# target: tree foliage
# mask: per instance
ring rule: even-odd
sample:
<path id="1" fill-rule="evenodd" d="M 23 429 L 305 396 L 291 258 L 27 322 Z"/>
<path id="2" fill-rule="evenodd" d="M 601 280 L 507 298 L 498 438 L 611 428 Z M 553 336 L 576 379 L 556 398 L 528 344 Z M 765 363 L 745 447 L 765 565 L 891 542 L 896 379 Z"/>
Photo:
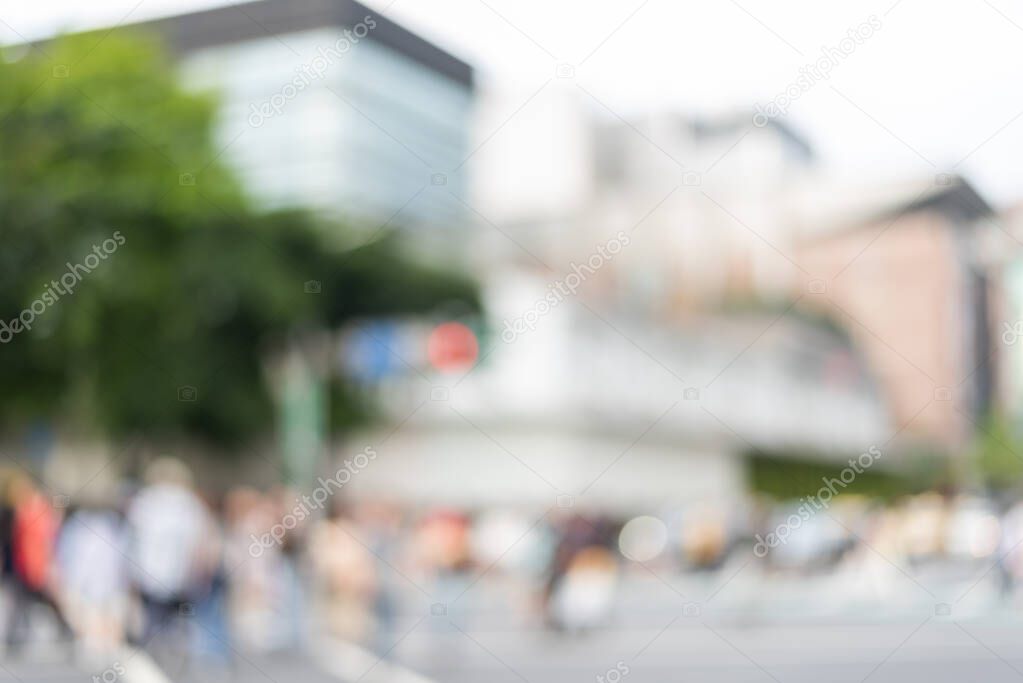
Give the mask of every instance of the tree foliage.
<path id="1" fill-rule="evenodd" d="M 1018 432 L 1003 418 L 991 415 L 977 431 L 974 441 L 973 452 L 973 462 L 983 484 L 993 491 L 1002 491 L 1018 487 L 1023 480 L 1023 447 L 1018 436 Z"/>
<path id="2" fill-rule="evenodd" d="M 345 229 L 299 209 L 266 214 L 253 209 L 238 182 L 219 160 L 212 132 L 216 100 L 184 90 L 170 61 L 156 43 L 116 33 L 78 35 L 51 42 L 20 59 L 0 63 L 0 238 L 0 378 L 6 394 L 0 404 L 0 420 L 9 427 L 37 418 L 88 426 L 104 434 L 191 435 L 233 444 L 272 425 L 272 404 L 263 372 L 267 348 L 297 330 L 333 327 L 357 317 L 429 311 L 452 300 L 478 309 L 474 286 L 464 278 L 424 266 L 402 255 L 394 239 L 383 239 L 345 253 L 332 246 L 344 240 L 326 239 Z M 339 422 L 362 411 L 349 387 L 335 386 L 332 394 L 350 402 L 332 410 Z M 64 275 L 87 261 L 99 264 L 70 287 L 55 287 Z M 307 293 L 304 283 L 318 280 L 320 293 Z"/>

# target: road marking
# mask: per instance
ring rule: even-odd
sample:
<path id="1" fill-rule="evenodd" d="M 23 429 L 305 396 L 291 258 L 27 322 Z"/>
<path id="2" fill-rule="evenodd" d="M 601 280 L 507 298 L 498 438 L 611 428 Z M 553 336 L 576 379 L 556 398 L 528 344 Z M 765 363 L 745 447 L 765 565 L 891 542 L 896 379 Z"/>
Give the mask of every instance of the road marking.
<path id="1" fill-rule="evenodd" d="M 373 681 L 386 681 L 390 683 L 437 683 L 435 681 L 404 667 L 389 661 L 381 661 L 377 655 L 364 648 L 349 642 L 335 639 L 324 639 L 312 649 L 313 660 L 328 673 L 346 682 L 355 681 L 362 683 L 369 683 Z"/>

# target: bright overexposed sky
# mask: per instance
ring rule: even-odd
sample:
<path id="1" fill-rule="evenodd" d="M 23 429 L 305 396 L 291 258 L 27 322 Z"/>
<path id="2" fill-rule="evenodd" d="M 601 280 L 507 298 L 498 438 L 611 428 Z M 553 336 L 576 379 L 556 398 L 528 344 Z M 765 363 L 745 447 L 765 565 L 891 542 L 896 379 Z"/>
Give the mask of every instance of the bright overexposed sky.
<path id="1" fill-rule="evenodd" d="M 801 67 L 816 60 L 825 46 L 837 46 L 848 30 L 875 16 L 881 28 L 793 104 L 785 119 L 806 133 L 832 173 L 864 181 L 953 171 L 965 174 L 998 206 L 1023 200 L 1023 165 L 1016 159 L 1023 146 L 1023 88 L 1018 87 L 1023 59 L 1023 5 L 1007 0 L 890 0 L 843 3 L 832 0 L 769 2 L 762 0 L 616 0 L 366 0 L 368 4 L 474 64 L 486 80 L 531 92 L 552 76 L 558 64 L 572 64 L 576 81 L 623 115 L 663 108 L 711 115 L 767 102 L 797 78 Z M 12 2 L 0 5 L 0 42 L 18 42 L 62 30 L 113 24 L 232 3 L 219 0 L 46 0 L 40 3 Z"/>

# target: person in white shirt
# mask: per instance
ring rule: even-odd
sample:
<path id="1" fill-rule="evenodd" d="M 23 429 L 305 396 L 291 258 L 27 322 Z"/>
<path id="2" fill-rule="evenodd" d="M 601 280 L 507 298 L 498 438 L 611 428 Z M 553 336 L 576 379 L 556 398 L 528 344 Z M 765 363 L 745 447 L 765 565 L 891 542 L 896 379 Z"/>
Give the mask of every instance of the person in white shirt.
<path id="1" fill-rule="evenodd" d="M 141 642 L 144 646 L 186 609 L 192 599 L 203 592 L 202 581 L 209 575 L 203 566 L 206 557 L 202 546 L 214 522 L 205 505 L 193 490 L 191 473 L 182 462 L 166 458 L 154 461 L 147 469 L 145 478 L 147 483 L 130 504 L 127 515 L 131 537 L 131 568 L 134 584 L 141 600 L 144 614 Z"/>

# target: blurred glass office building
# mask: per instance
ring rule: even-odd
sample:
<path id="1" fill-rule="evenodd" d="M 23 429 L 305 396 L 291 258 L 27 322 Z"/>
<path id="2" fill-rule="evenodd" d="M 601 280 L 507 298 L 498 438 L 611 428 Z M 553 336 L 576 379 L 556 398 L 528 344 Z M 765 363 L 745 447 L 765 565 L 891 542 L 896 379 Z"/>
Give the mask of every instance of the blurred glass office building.
<path id="1" fill-rule="evenodd" d="M 347 220 L 371 234 L 383 227 L 402 227 L 419 234 L 428 244 L 450 244 L 465 218 L 466 171 L 462 161 L 469 155 L 470 120 L 474 98 L 473 71 L 469 65 L 390 20 L 352 0 L 262 0 L 146 22 L 135 27 L 161 35 L 180 58 L 185 79 L 193 88 L 218 92 L 222 103 L 217 130 L 223 158 L 238 172 L 253 197 L 268 207 L 292 205 L 310 206 Z"/>

